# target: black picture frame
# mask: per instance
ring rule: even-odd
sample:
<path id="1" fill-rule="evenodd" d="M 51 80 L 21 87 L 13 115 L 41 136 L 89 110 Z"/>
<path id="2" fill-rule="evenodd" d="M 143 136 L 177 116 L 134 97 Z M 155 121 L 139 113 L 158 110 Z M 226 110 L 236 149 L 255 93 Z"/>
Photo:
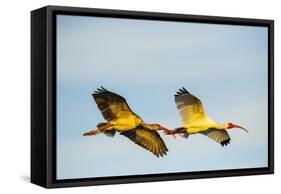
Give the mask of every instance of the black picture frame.
<path id="1" fill-rule="evenodd" d="M 114 184 L 155 181 L 163 181 L 202 178 L 221 177 L 266 174 L 274 174 L 274 73 L 274 20 L 250 19 L 226 17 L 205 16 L 178 14 L 145 12 L 103 9 L 85 8 L 54 6 L 47 6 L 31 12 L 31 182 L 38 185 L 48 188 L 79 186 L 96 185 Z M 65 180 L 56 180 L 56 14 L 95 16 L 122 18 L 130 18 L 150 20 L 175 21 L 204 23 L 223 24 L 254 26 L 263 26 L 268 27 L 268 110 L 268 168 L 257 168 L 209 171 L 173 173 L 142 175 L 96 178 L 69 179 Z"/>

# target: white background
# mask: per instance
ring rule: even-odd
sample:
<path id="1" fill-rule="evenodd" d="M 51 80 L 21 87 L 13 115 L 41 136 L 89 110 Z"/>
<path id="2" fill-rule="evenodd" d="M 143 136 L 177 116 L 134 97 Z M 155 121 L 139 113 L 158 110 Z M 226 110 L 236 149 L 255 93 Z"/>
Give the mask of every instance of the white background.
<path id="1" fill-rule="evenodd" d="M 279 36 L 281 29 L 280 25 L 281 15 L 279 1 L 275 0 L 259 1 L 233 0 L 229 1 L 221 0 L 194 0 L 190 1 L 186 0 L 173 0 L 168 1 L 162 0 L 140 0 L 136 1 L 128 0 L 67 0 L 54 1 L 33 0 L 17 1 L 11 0 L 1 2 L 0 20 L 1 28 L 0 45 L 1 51 L 0 64 L 0 89 L 1 93 L 0 108 L 1 117 L 0 121 L 1 131 L 0 148 L 1 152 L 0 165 L 0 193 L 7 193 L 23 192 L 30 193 L 78 193 L 107 193 L 111 192 L 124 194 L 129 193 L 150 193 L 154 192 L 171 193 L 177 192 L 181 193 L 226 193 L 230 194 L 239 192 L 252 193 L 263 193 L 281 190 L 279 185 L 281 178 L 279 165 L 280 159 L 279 149 L 281 145 L 278 137 L 280 137 L 278 115 L 280 115 L 280 103 L 276 101 L 275 106 L 276 123 L 275 126 L 275 147 L 277 151 L 275 153 L 275 175 L 265 175 L 242 177 L 219 178 L 196 180 L 192 180 L 118 185 L 91 187 L 85 187 L 47 190 L 29 183 L 30 159 L 30 11 L 37 8 L 47 5 L 59 5 L 89 7 L 132 10 L 166 12 L 209 15 L 271 19 L 275 19 L 275 75 L 280 74 L 280 42 Z M 276 99 L 281 97 L 280 89 L 277 88 L 281 78 L 276 76 L 275 83 L 276 87 L 275 94 Z M 236 76 L 238 80 L 240 75 L 229 75 Z"/>

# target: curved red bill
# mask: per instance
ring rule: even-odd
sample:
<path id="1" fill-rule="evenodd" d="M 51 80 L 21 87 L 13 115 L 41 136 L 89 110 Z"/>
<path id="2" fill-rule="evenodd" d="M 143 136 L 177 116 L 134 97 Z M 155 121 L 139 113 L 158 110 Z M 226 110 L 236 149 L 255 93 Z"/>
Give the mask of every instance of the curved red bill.
<path id="1" fill-rule="evenodd" d="M 233 128 L 239 128 L 243 130 L 248 133 L 249 131 L 243 127 L 242 127 L 238 125 L 233 124 Z"/>

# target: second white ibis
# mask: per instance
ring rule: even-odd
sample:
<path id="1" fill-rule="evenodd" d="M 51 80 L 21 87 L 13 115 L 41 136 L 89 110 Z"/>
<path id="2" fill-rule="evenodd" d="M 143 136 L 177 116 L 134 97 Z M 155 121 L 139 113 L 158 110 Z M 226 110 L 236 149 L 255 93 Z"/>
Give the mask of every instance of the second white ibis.
<path id="1" fill-rule="evenodd" d="M 239 128 L 247 132 L 249 132 L 246 129 L 238 125 L 234 124 L 230 122 L 223 124 L 219 124 L 217 123 L 207 115 L 199 98 L 190 94 L 183 86 L 175 95 L 175 101 L 184 125 L 183 127 L 177 128 L 173 130 L 166 131 L 166 134 L 171 135 L 180 134 L 186 138 L 191 134 L 195 134 L 199 133 L 204 135 L 219 143 L 223 146 L 229 144 L 230 140 L 229 134 L 226 130 L 234 128 Z"/>

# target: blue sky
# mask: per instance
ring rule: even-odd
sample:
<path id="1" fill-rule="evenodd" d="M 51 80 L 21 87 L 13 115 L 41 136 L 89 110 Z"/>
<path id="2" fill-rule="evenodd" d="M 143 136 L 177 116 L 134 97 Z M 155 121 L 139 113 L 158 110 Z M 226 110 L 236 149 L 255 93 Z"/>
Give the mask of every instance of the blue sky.
<path id="1" fill-rule="evenodd" d="M 267 167 L 267 43 L 267 27 L 259 27 L 173 22 L 78 16 L 71 16 L 59 15 L 57 19 L 57 179 L 63 179 L 160 173 L 262 167 Z M 182 86 L 201 99 L 208 114 L 219 123 L 231 121 L 247 128 L 251 133 L 245 133 L 236 129 L 229 130 L 232 141 L 227 147 L 223 147 L 204 136 L 199 134 L 190 136 L 187 140 L 179 137 L 175 139 L 161 134 L 169 150 L 168 155 L 163 158 L 157 158 L 149 152 L 137 146 L 123 136 L 117 135 L 113 139 L 102 135 L 91 137 L 82 137 L 83 133 L 96 127 L 97 123 L 104 121 L 91 95 L 100 85 L 125 97 L 131 108 L 147 122 L 158 123 L 170 128 L 180 127 L 182 124 L 174 102 L 174 93 Z"/>

